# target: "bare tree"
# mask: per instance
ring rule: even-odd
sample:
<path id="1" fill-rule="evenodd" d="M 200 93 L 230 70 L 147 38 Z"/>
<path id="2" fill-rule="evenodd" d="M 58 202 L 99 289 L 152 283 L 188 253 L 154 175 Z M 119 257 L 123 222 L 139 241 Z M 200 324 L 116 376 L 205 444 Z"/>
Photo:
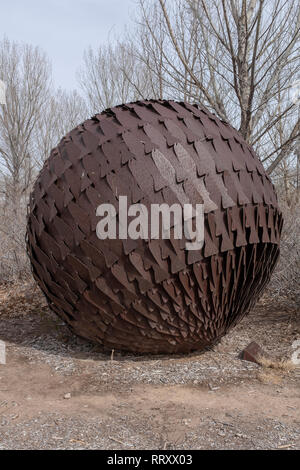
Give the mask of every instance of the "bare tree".
<path id="1" fill-rule="evenodd" d="M 187 62 L 189 62 L 191 70 L 197 70 L 198 80 L 202 80 L 201 60 L 198 53 L 201 48 L 200 37 L 197 23 L 194 16 L 188 9 L 185 1 L 181 2 L 177 1 L 170 3 L 170 9 L 168 13 L 172 16 L 176 30 L 177 44 L 181 46 L 176 48 L 169 33 L 168 28 L 163 11 L 158 1 L 152 2 L 145 0 L 139 0 L 139 4 L 140 8 L 136 16 L 137 30 L 134 34 L 138 59 L 143 63 L 152 75 L 152 81 L 156 81 L 159 85 L 159 98 L 182 99 L 186 101 L 198 101 L 200 98 L 200 90 L 190 78 L 190 72 L 184 65 L 179 52 L 179 47 L 184 49 Z M 152 93 L 151 98 L 158 97 Z"/>
<path id="2" fill-rule="evenodd" d="M 114 105 L 126 102 L 134 101 L 145 98 L 151 90 L 151 75 L 149 71 L 138 59 L 133 43 L 128 41 L 117 42 L 113 45 L 100 46 L 96 51 L 90 48 L 84 52 L 83 64 L 78 73 L 78 78 L 81 88 L 84 93 L 91 113 L 96 113 Z"/>
<path id="3" fill-rule="evenodd" d="M 221 118 L 231 122 L 238 128 L 246 140 L 258 149 L 269 173 L 273 172 L 277 165 L 294 150 L 294 146 L 299 134 L 299 120 L 295 103 L 289 97 L 290 89 L 299 75 L 300 67 L 298 47 L 299 43 L 300 19 L 299 1 L 289 0 L 189 0 L 157 0 L 153 2 L 146 0 L 139 0 L 140 10 L 139 28 L 143 27 L 143 43 L 145 53 L 140 52 L 140 61 L 151 52 L 155 64 L 160 63 L 163 71 L 163 82 L 167 90 L 176 91 L 182 98 L 192 101 L 200 100 Z M 274 141 L 274 129 L 280 121 L 284 122 L 283 139 Z M 157 73 L 155 67 L 151 67 L 151 73 Z"/>
<path id="4" fill-rule="evenodd" d="M 50 74 L 49 62 L 43 53 L 37 48 L 27 45 L 19 45 L 4 38 L 0 43 L 0 67 L 1 79 L 7 84 L 6 97 L 6 105 L 1 105 L 0 118 L 0 171 L 5 185 L 2 189 L 17 207 L 21 196 L 28 189 L 32 179 L 33 163 L 32 153 L 34 145 L 33 141 L 35 128 L 40 118 L 42 110 L 49 96 Z"/>
<path id="5" fill-rule="evenodd" d="M 44 162 L 49 156 L 51 151 L 59 142 L 61 138 L 83 121 L 89 117 L 87 106 L 84 100 L 79 93 L 75 90 L 69 92 L 59 89 L 51 94 L 43 107 L 40 118 L 34 130 L 34 148 L 33 157 L 36 171 L 42 166 Z"/>
<path id="6" fill-rule="evenodd" d="M 29 272 L 25 247 L 26 211 L 27 197 L 34 179 L 43 161 L 49 156 L 51 150 L 65 134 L 87 117 L 87 111 L 84 100 L 76 91 L 68 92 L 61 90 L 55 91 L 51 83 L 51 67 L 45 55 L 37 48 L 27 45 L 20 45 L 5 39 L 0 42 L 0 78 L 6 85 L 6 104 L 0 106 L 0 237 L 2 249 L 0 256 L 0 279 L 10 279 L 16 276 L 21 276 Z"/>

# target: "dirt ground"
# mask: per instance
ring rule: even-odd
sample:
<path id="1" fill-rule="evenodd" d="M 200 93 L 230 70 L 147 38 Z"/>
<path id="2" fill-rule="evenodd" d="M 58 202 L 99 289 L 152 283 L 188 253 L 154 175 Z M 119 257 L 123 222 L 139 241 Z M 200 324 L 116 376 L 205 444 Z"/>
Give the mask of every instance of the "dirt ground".
<path id="1" fill-rule="evenodd" d="M 0 449 L 224 449 L 300 449 L 300 368 L 290 366 L 293 342 L 300 339 L 300 315 L 295 311 L 272 306 L 263 299 L 252 312 L 211 351 L 183 356 L 137 356 L 118 353 L 104 354 L 98 347 L 72 335 L 66 326 L 49 311 L 41 294 L 32 284 L 0 285 L 0 339 L 6 343 L 6 364 L 0 364 Z M 271 368 L 240 360 L 237 355 L 253 339 L 274 356 L 289 361 L 281 368 Z"/>

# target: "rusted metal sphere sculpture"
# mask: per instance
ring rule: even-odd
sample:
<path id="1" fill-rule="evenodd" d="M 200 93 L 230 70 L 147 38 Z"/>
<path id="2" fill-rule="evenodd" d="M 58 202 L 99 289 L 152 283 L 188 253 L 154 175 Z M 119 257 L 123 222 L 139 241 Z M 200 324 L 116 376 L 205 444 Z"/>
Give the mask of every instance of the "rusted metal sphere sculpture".
<path id="1" fill-rule="evenodd" d="M 278 257 L 282 219 L 273 185 L 256 155 L 236 130 L 201 106 L 172 101 L 150 100 L 116 106 L 93 117 L 69 133 L 51 153 L 36 181 L 30 200 L 28 218 L 27 243 L 34 276 L 53 310 L 80 336 L 101 344 L 106 349 L 119 349 L 142 353 L 172 353 L 200 350 L 214 343 L 250 310 L 268 281 Z M 98 218 L 95 209 L 102 203 L 112 203 L 118 211 L 118 195 L 127 195 L 129 204 L 142 203 L 146 205 L 182 203 L 183 198 L 193 204 L 204 203 L 205 223 L 205 242 L 201 250 L 185 250 L 185 239 L 98 239 L 96 232 Z"/>

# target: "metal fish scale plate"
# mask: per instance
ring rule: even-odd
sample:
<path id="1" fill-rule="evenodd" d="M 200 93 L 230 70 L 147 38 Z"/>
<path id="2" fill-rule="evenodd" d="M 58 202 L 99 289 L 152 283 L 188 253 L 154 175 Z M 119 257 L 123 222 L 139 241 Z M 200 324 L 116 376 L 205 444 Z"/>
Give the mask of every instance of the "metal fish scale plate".
<path id="1" fill-rule="evenodd" d="M 72 130 L 51 153 L 35 183 L 28 208 L 27 245 L 34 277 L 48 300 L 49 305 L 70 327 L 74 333 L 102 345 L 104 349 L 119 349 L 142 353 L 176 353 L 203 349 L 214 343 L 244 316 L 255 303 L 269 279 L 278 257 L 282 218 L 273 186 L 257 156 L 235 129 L 212 114 L 202 106 L 172 101 L 150 100 L 116 106 L 101 113 Z M 145 240 L 100 240 L 96 235 L 96 207 L 102 203 L 112 203 L 117 211 L 119 195 L 126 195 L 130 204 L 141 202 L 148 208 L 154 203 L 203 203 L 205 215 L 205 241 L 202 250 L 186 251 L 185 240 L 167 239 Z"/>

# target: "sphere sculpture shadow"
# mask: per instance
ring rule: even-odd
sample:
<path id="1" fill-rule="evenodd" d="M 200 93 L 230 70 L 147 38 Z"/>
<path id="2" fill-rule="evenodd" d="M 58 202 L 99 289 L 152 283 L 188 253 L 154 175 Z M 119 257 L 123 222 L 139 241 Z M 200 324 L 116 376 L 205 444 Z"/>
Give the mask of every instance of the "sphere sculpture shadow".
<path id="1" fill-rule="evenodd" d="M 104 349 L 119 349 L 142 353 L 177 353 L 203 349 L 213 344 L 244 316 L 254 304 L 269 279 L 278 257 L 282 219 L 273 185 L 256 155 L 235 129 L 212 114 L 203 106 L 171 101 L 151 100 L 117 106 L 93 117 L 69 133 L 51 153 L 36 181 L 31 195 L 28 212 L 27 245 L 34 277 L 45 295 L 50 307 L 80 336 L 101 344 Z M 202 250 L 186 250 L 184 239 L 125 240 L 100 240 L 96 233 L 98 218 L 95 209 L 102 203 L 112 203 L 118 212 L 118 195 L 127 195 L 129 205 L 141 202 L 149 209 L 151 204 L 178 203 L 204 204 L 205 220 L 205 241 Z"/>

